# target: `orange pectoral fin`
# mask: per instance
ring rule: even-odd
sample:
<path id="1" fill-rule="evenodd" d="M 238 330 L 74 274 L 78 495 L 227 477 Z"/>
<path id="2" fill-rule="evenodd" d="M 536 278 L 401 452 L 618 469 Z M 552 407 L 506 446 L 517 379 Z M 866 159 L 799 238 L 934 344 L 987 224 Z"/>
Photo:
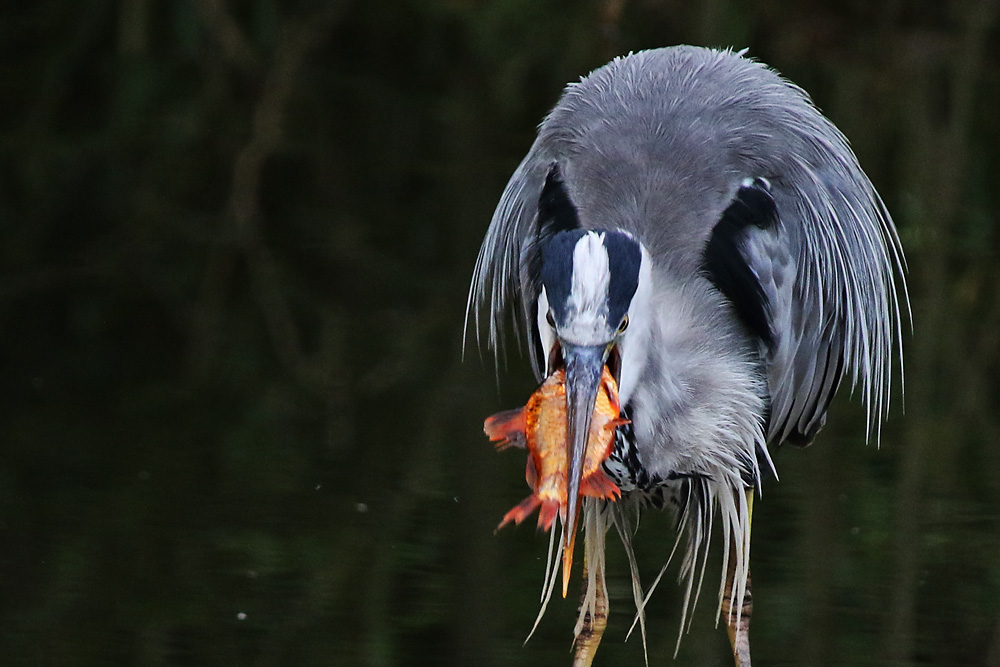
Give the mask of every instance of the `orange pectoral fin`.
<path id="1" fill-rule="evenodd" d="M 497 531 L 512 522 L 518 525 L 537 508 L 541 504 L 541 500 L 536 494 L 532 494 L 505 514 L 502 521 L 497 527 Z"/>
<path id="2" fill-rule="evenodd" d="M 501 451 L 512 446 L 522 448 L 526 448 L 526 421 L 523 407 L 497 413 L 487 418 L 484 422 L 484 432 L 495 445 L 497 450 Z"/>
<path id="3" fill-rule="evenodd" d="M 582 480 L 580 489 L 582 495 L 592 497 L 612 500 L 616 500 L 621 497 L 621 491 L 615 482 L 602 470 L 598 469 Z"/>

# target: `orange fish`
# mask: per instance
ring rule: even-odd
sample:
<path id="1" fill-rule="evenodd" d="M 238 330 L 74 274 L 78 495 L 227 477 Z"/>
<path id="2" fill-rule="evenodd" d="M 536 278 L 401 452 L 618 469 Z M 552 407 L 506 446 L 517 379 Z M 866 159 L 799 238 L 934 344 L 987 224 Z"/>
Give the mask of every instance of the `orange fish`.
<path id="1" fill-rule="evenodd" d="M 559 369 L 547 378 L 532 395 L 524 407 L 495 414 L 485 420 L 484 431 L 499 451 L 515 446 L 528 449 L 529 455 L 526 467 L 526 481 L 533 491 L 526 499 L 506 513 L 497 529 L 513 522 L 518 525 L 539 506 L 538 527 L 550 530 L 557 514 L 565 521 L 567 499 L 568 447 L 565 369 Z M 602 374 L 587 442 L 579 495 L 616 501 L 621 495 L 620 489 L 600 467 L 613 451 L 615 428 L 628 422 L 620 417 L 621 409 L 615 380 L 605 366 Z M 569 543 L 563 551 L 563 594 L 565 598 L 571 568 L 576 526 L 572 526 Z"/>

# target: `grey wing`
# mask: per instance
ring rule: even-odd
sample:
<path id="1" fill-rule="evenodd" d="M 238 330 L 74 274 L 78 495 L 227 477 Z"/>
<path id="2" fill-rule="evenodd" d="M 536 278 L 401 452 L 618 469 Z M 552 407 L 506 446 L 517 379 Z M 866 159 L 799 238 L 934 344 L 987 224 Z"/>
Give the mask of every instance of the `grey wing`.
<path id="1" fill-rule="evenodd" d="M 829 125 L 826 144 L 811 162 L 797 161 L 790 173 L 776 180 L 773 193 L 780 223 L 774 230 L 755 230 L 746 238 L 745 253 L 767 299 L 774 343 L 764 355 L 771 403 L 767 442 L 808 445 L 825 422 L 826 410 L 843 377 L 850 373 L 852 386 L 860 385 L 867 410 L 869 435 L 887 411 L 891 362 L 894 355 L 894 336 L 900 328 L 900 305 L 894 281 L 898 274 L 902 283 L 903 261 L 898 239 L 886 209 L 839 132 Z"/>
<path id="2" fill-rule="evenodd" d="M 540 289 L 537 279 L 528 272 L 527 256 L 533 249 L 538 199 L 549 163 L 537 155 L 536 146 L 528 154 L 515 171 L 502 194 L 479 252 L 474 270 L 466 307 L 466 328 L 472 322 L 476 332 L 476 344 L 482 345 L 481 329 L 485 318 L 487 329 L 486 343 L 493 352 L 498 365 L 505 352 L 504 338 L 505 322 L 510 315 L 518 341 L 528 340 L 528 351 L 536 377 L 541 377 L 534 309 Z"/>
<path id="3" fill-rule="evenodd" d="M 748 263 L 756 274 L 768 304 L 768 313 L 773 344 L 764 354 L 769 392 L 771 398 L 767 438 L 769 443 L 808 444 L 824 424 L 827 406 L 838 388 L 843 372 L 844 344 L 833 310 L 822 306 L 826 299 L 813 298 L 796 283 L 799 279 L 799 265 L 786 243 L 787 234 L 777 235 L 770 232 L 753 232 L 747 240 Z"/>

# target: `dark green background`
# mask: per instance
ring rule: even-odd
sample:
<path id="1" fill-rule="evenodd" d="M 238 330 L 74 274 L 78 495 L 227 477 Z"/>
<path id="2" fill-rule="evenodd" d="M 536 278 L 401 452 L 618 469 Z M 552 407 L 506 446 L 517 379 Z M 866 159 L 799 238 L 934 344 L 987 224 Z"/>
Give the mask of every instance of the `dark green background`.
<path id="1" fill-rule="evenodd" d="M 527 525 L 492 534 L 499 517 L 525 495 L 522 454 L 495 454 L 479 430 L 484 415 L 523 402 L 533 385 L 525 360 L 513 354 L 498 390 L 491 363 L 460 352 L 466 291 L 478 245 L 503 186 L 564 84 L 629 50 L 680 43 L 743 46 L 805 87 L 848 136 L 895 217 L 909 258 L 914 333 L 906 335 L 906 414 L 898 393 L 879 448 L 864 442 L 863 409 L 843 391 L 815 448 L 776 452 L 781 481 L 768 483 L 755 511 L 753 650 L 757 665 L 1000 665 L 1000 234 L 1000 47 L 997 0 L 889 1 L 411 0 L 317 3 L 268 0 L 43 0 L 3 4 L 0 22 L 0 665 L 568 665 L 574 603 L 555 600 L 535 639 L 521 647 L 536 611 L 546 542 Z M 676 662 L 671 662 L 681 595 L 669 574 L 650 606 L 651 664 L 727 664 L 726 633 L 713 627 L 715 570 L 711 565 L 702 602 Z M 612 615 L 598 665 L 642 665 L 638 638 L 622 643 L 632 611 L 621 547 L 609 536 Z M 647 512 L 636 537 L 644 579 L 650 583 L 673 543 L 668 518 Z"/>

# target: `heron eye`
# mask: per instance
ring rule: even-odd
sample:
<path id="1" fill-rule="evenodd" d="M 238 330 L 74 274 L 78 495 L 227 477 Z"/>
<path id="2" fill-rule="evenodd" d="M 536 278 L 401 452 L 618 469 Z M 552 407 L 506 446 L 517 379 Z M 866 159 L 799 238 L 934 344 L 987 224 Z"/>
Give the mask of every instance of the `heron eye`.
<path id="1" fill-rule="evenodd" d="M 555 322 L 553 313 L 551 309 L 546 313 L 546 320 L 550 327 L 555 328 Z"/>
<path id="2" fill-rule="evenodd" d="M 629 319 L 627 313 L 622 319 L 617 330 L 619 334 L 625 331 L 628 327 L 629 323 Z"/>

